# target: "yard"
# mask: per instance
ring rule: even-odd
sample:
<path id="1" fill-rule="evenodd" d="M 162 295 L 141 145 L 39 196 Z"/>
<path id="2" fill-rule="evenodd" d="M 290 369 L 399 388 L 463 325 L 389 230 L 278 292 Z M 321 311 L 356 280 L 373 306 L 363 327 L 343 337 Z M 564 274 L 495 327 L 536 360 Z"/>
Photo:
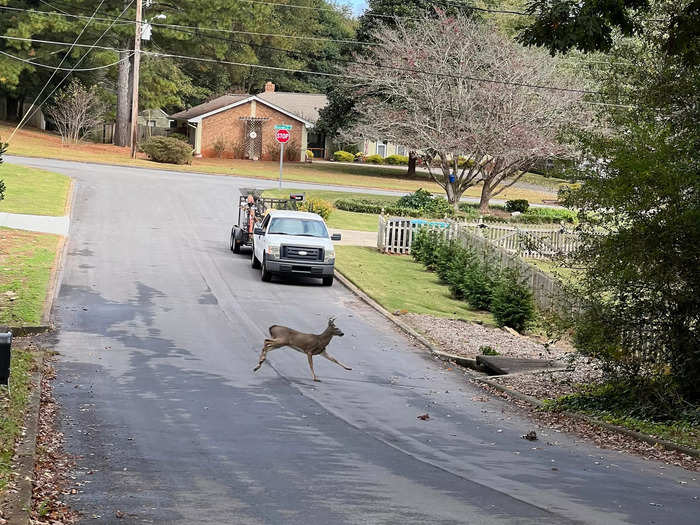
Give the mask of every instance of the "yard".
<path id="1" fill-rule="evenodd" d="M 35 364 L 35 358 L 30 352 L 22 350 L 13 350 L 11 366 L 11 390 L 0 388 L 0 495 L 11 481 L 12 461 L 16 441 L 21 436 L 24 423 L 25 411 L 31 388 L 31 377 Z"/>
<path id="2" fill-rule="evenodd" d="M 47 295 L 51 273 L 54 263 L 59 240 L 59 236 L 9 229 L 0 227 L 0 325 L 20 326 L 41 324 L 45 300 Z"/>
<path id="3" fill-rule="evenodd" d="M 161 164 L 147 160 L 144 154 L 139 153 L 137 159 L 130 159 L 130 149 L 106 144 L 86 143 L 78 145 L 63 145 L 58 135 L 31 129 L 23 129 L 15 135 L 8 151 L 9 155 L 50 158 L 190 172 L 202 172 L 225 175 L 276 180 L 280 174 L 278 162 L 255 162 L 244 160 L 202 158 L 193 160 L 192 165 L 181 165 Z M 428 174 L 421 172 L 411 179 L 403 176 L 403 171 L 389 167 L 356 165 L 340 163 L 316 162 L 312 163 L 288 163 L 284 169 L 284 181 L 305 182 L 402 191 L 409 193 L 421 187 L 434 192 L 442 192 L 441 188 L 431 181 Z M 551 179 L 534 174 L 526 174 L 523 185 L 511 187 L 498 197 L 505 199 L 524 199 L 537 203 L 556 197 L 556 189 L 563 181 Z M 9 123 L 0 124 L 0 137 L 8 137 L 13 129 Z M 480 186 L 469 188 L 465 195 L 475 197 L 480 196 Z"/>
<path id="4" fill-rule="evenodd" d="M 7 188 L 4 200 L 0 200 L 0 212 L 41 215 L 60 216 L 65 214 L 66 203 L 71 180 L 67 176 L 38 169 L 3 163 L 0 167 L 0 180 L 3 180 Z"/>
<path id="5" fill-rule="evenodd" d="M 448 289 L 440 282 L 435 274 L 424 270 L 422 266 L 407 256 L 396 256 L 380 254 L 376 249 L 350 246 L 336 246 L 336 266 L 339 271 L 371 297 L 389 311 L 405 311 L 409 313 L 430 314 L 437 316 L 494 324 L 493 318 L 490 313 L 472 310 L 463 302 L 452 298 Z"/>

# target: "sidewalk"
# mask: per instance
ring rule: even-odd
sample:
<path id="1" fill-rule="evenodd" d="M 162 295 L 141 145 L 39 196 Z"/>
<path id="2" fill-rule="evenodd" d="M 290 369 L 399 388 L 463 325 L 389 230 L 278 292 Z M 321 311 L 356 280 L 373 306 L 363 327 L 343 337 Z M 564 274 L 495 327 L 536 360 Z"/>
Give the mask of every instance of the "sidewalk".
<path id="1" fill-rule="evenodd" d="M 344 246 L 352 246 L 375 247 L 377 246 L 377 232 L 371 232 L 350 230 L 346 230 L 330 228 L 332 233 L 340 233 L 342 236 L 342 240 L 334 243 L 334 244 Z"/>
<path id="2" fill-rule="evenodd" d="M 0 227 L 4 227 L 23 230 L 67 236 L 69 231 L 70 224 L 70 220 L 68 216 L 57 217 L 53 216 L 41 216 L 33 215 L 15 214 L 4 212 L 0 212 Z"/>

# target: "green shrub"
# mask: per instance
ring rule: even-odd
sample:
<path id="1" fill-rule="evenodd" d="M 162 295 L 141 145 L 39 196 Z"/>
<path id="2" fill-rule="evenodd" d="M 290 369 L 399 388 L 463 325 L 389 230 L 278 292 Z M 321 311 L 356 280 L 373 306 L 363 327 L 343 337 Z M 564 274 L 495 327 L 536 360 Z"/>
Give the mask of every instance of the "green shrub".
<path id="1" fill-rule="evenodd" d="M 187 136 L 183 134 L 179 133 L 172 133 L 168 135 L 171 138 L 173 138 L 189 144 L 189 140 Z"/>
<path id="2" fill-rule="evenodd" d="M 492 300 L 495 284 L 494 271 L 491 266 L 475 259 L 468 266 L 464 268 L 461 278 L 460 287 L 462 297 L 469 303 L 471 307 L 480 310 L 490 310 L 492 305 Z"/>
<path id="3" fill-rule="evenodd" d="M 527 286 L 522 283 L 517 272 L 510 270 L 506 270 L 498 281 L 494 289 L 491 304 L 491 310 L 499 326 L 508 326 L 518 331 L 522 331 L 531 323 L 534 318 L 535 310 L 532 293 Z"/>
<path id="4" fill-rule="evenodd" d="M 299 204 L 297 209 L 300 211 L 315 213 L 321 216 L 324 220 L 328 219 L 332 211 L 332 205 L 328 202 L 324 200 L 316 198 L 310 198 L 303 201 Z"/>
<path id="5" fill-rule="evenodd" d="M 339 199 L 335 201 L 335 207 L 342 210 L 361 213 L 367 213 L 380 214 L 383 209 L 386 214 L 402 217 L 419 217 L 426 216 L 421 210 L 399 207 L 394 202 L 388 201 L 385 202 L 360 199 Z"/>
<path id="6" fill-rule="evenodd" d="M 190 145 L 172 137 L 153 137 L 141 145 L 142 151 L 146 153 L 152 161 L 158 162 L 176 164 L 187 164 L 191 163 L 193 150 Z"/>
<path id="7" fill-rule="evenodd" d="M 376 155 L 371 155 L 367 156 L 364 158 L 364 162 L 379 165 L 384 164 L 384 159 L 382 156 L 375 154 Z"/>
<path id="8" fill-rule="evenodd" d="M 355 160 L 355 156 L 351 153 L 344 151 L 340 150 L 333 153 L 333 159 L 338 162 L 352 162 Z"/>
<path id="9" fill-rule="evenodd" d="M 385 157 L 384 162 L 389 165 L 408 165 L 409 157 L 402 155 L 395 154 Z"/>
<path id="10" fill-rule="evenodd" d="M 474 166 L 476 163 L 474 159 L 465 157 L 466 156 L 460 156 L 458 159 L 458 168 L 462 168 L 466 166 L 470 167 L 470 168 Z"/>
<path id="11" fill-rule="evenodd" d="M 525 199 L 517 199 L 513 200 L 507 200 L 505 208 L 509 213 L 518 212 L 523 213 L 527 211 L 529 207 L 529 202 Z"/>
<path id="12" fill-rule="evenodd" d="M 492 346 L 488 345 L 483 345 L 479 347 L 479 352 L 481 355 L 490 356 L 495 356 L 500 355 Z"/>
<path id="13" fill-rule="evenodd" d="M 399 207 L 421 210 L 425 216 L 434 217 L 443 217 L 454 214 L 454 211 L 445 198 L 435 197 L 428 191 L 421 188 L 412 193 L 401 197 L 396 204 Z"/>
<path id="14" fill-rule="evenodd" d="M 359 162 L 363 162 L 365 157 L 365 154 L 362 152 L 357 151 L 359 152 L 354 153 L 354 161 Z"/>

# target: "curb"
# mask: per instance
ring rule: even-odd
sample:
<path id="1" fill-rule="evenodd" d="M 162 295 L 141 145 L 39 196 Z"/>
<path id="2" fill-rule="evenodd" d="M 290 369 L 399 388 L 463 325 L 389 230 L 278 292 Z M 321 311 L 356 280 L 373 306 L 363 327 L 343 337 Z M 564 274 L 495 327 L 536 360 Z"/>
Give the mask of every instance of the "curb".
<path id="1" fill-rule="evenodd" d="M 41 352 L 38 359 L 37 368 L 32 375 L 31 381 L 34 386 L 30 396 L 26 411 L 29 415 L 25 421 L 26 431 L 24 438 L 18 446 L 16 454 L 18 467 L 17 486 L 17 492 L 6 495 L 6 512 L 8 523 L 20 525 L 30 525 L 30 514 L 33 489 L 34 469 L 36 453 L 36 443 L 38 432 L 43 368 L 45 353 Z"/>
<path id="2" fill-rule="evenodd" d="M 405 323 L 395 318 L 396 317 L 370 297 L 345 276 L 336 269 L 334 269 L 335 277 L 349 290 L 367 304 L 399 328 L 405 333 L 418 341 L 427 348 L 437 357 L 445 361 L 456 361 L 456 359 L 460 359 L 465 363 L 473 362 L 476 367 L 476 361 L 468 358 L 464 358 L 446 353 L 440 350 L 422 335 L 417 332 Z M 479 378 L 474 371 L 468 369 L 464 372 L 475 380 Z"/>
<path id="3" fill-rule="evenodd" d="M 23 337 L 40 334 L 49 331 L 53 329 L 51 325 L 37 325 L 33 326 L 0 326 L 0 331 L 11 331 L 14 337 Z"/>
<path id="4" fill-rule="evenodd" d="M 476 360 L 461 357 L 446 353 L 438 349 L 423 336 L 419 334 L 409 326 L 396 318 L 387 310 L 372 299 L 349 279 L 335 268 L 335 277 L 347 288 L 364 302 L 377 311 L 407 334 L 417 340 L 431 351 L 436 356 L 445 361 L 454 361 L 461 365 L 460 360 L 464 362 L 469 369 L 472 361 L 476 366 Z M 681 445 L 606 422 L 590 416 L 574 412 L 564 411 L 563 414 L 586 422 L 639 440 L 655 446 L 661 446 L 666 449 L 683 453 L 700 459 L 700 450 Z M 465 374 L 479 383 L 489 386 L 506 394 L 511 397 L 525 402 L 536 408 L 542 408 L 543 402 L 531 396 L 516 391 L 488 379 L 474 371 L 467 369 Z"/>
<path id="5" fill-rule="evenodd" d="M 69 231 L 67 236 L 62 236 L 58 244 L 55 255 L 55 260 L 51 272 L 46 302 L 42 314 L 42 322 L 46 324 L 50 324 L 52 315 L 53 307 L 58 295 L 60 287 L 59 284 L 62 279 L 63 269 L 63 262 L 65 259 L 68 248 L 68 239 L 70 235 L 70 221 L 75 195 L 75 181 L 71 176 L 68 195 L 64 210 L 69 222 Z"/>

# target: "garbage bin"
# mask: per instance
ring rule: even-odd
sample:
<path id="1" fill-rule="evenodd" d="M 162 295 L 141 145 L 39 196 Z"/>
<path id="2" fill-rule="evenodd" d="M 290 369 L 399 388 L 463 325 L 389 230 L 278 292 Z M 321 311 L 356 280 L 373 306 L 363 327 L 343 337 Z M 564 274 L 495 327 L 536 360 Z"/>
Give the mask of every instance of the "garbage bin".
<path id="1" fill-rule="evenodd" d="M 8 332 L 6 333 L 0 333 L 0 385 L 8 385 L 9 383 L 10 370 L 11 350 L 12 332 Z"/>

